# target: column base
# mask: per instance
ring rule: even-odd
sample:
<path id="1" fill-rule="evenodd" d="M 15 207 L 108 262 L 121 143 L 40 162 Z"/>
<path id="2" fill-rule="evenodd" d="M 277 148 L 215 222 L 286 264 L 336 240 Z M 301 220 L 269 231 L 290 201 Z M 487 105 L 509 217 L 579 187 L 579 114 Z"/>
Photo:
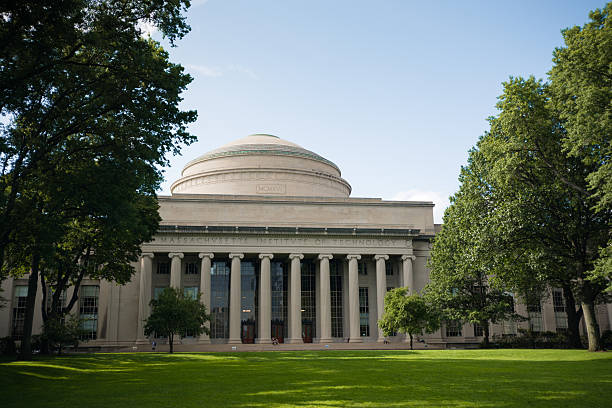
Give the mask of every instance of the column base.
<path id="1" fill-rule="evenodd" d="M 349 341 L 349 343 L 363 343 L 363 340 L 360 338 L 350 338 Z"/>
<path id="2" fill-rule="evenodd" d="M 236 339 L 231 339 L 231 337 L 228 341 L 228 344 L 242 344 L 242 340 L 240 338 Z"/>
<path id="3" fill-rule="evenodd" d="M 290 344 L 303 344 L 303 339 L 301 338 L 287 338 L 289 339 L 285 339 L 285 343 Z"/>
<path id="4" fill-rule="evenodd" d="M 385 343 L 385 338 L 383 337 L 379 337 L 376 342 L 379 343 Z"/>
<path id="5" fill-rule="evenodd" d="M 255 343 L 260 344 L 271 344 L 272 342 L 271 338 L 257 338 L 255 341 Z"/>
<path id="6" fill-rule="evenodd" d="M 138 345 L 146 345 L 151 344 L 149 340 L 145 338 L 146 339 L 137 339 L 135 343 L 133 344 Z"/>
<path id="7" fill-rule="evenodd" d="M 207 338 L 199 338 L 197 342 L 199 344 L 211 344 L 210 338 L 206 337 Z"/>
<path id="8" fill-rule="evenodd" d="M 318 343 L 320 344 L 323 343 L 332 343 L 332 339 L 330 338 L 321 338 Z"/>

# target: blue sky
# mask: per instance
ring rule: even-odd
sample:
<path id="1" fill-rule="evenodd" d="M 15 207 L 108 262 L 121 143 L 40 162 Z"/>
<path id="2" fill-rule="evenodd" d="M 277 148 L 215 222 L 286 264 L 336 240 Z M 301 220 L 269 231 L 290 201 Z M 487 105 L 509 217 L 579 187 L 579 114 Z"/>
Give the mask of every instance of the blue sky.
<path id="1" fill-rule="evenodd" d="M 186 15 L 193 30 L 170 51 L 172 60 L 183 65 L 194 79 L 184 97 L 183 108 L 197 109 L 199 117 L 189 130 L 199 138 L 197 142 L 183 149 L 182 156 L 172 157 L 160 194 L 170 194 L 169 187 L 188 161 L 228 142 L 255 133 L 269 133 L 291 141 L 334 161 L 353 188 L 352 197 L 435 201 L 435 222 L 440 222 L 449 197 L 459 188 L 457 177 L 469 150 L 488 127 L 486 118 L 496 113 L 495 104 L 503 82 L 510 76 L 535 76 L 543 79 L 550 68 L 553 48 L 563 45 L 560 29 L 587 22 L 589 10 L 604 7 L 604 1 L 539 0 L 503 2 L 483 1 L 400 1 L 196 0 Z"/>

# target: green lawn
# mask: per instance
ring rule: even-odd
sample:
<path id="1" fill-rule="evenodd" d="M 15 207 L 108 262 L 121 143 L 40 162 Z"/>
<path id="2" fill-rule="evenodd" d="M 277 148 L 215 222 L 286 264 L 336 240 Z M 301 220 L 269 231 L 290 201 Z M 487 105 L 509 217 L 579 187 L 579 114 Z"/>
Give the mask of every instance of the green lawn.
<path id="1" fill-rule="evenodd" d="M 123 354 L 94 354 L 36 359 L 32 362 L 0 361 L 0 407 L 147 407 L 269 407 L 319 406 L 328 407 L 364 406 L 369 407 L 454 407 L 475 406 L 498 407 L 612 407 L 612 353 L 592 353 L 576 350 L 461 350 L 429 351 L 327 351 L 239 353 Z"/>

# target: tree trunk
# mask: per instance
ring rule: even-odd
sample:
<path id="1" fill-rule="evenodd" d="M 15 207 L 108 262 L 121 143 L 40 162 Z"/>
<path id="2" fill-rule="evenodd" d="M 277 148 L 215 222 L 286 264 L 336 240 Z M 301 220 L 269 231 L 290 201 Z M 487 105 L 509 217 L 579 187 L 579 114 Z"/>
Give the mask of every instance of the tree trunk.
<path id="1" fill-rule="evenodd" d="M 483 329 L 484 339 L 484 344 L 485 348 L 488 348 L 490 344 L 489 335 L 490 335 L 489 330 L 489 325 L 488 321 L 482 325 Z"/>
<path id="2" fill-rule="evenodd" d="M 35 308 L 35 302 L 37 293 L 38 277 L 38 272 L 40 261 L 40 255 L 35 248 L 33 255 L 30 276 L 28 282 L 28 291 L 26 303 L 26 309 L 23 332 L 23 338 L 21 344 L 20 360 L 31 360 L 32 357 L 31 342 L 33 323 Z"/>
<path id="3" fill-rule="evenodd" d="M 169 352 L 172 353 L 173 353 L 173 334 L 171 334 L 168 336 L 169 346 Z"/>
<path id="4" fill-rule="evenodd" d="M 410 342 L 410 350 L 413 350 L 413 335 L 411 333 L 407 333 L 409 334 Z"/>
<path id="5" fill-rule="evenodd" d="M 587 330 L 588 342 L 588 350 L 592 352 L 595 351 L 601 351 L 602 349 L 599 326 L 596 319 L 596 315 L 594 302 L 589 302 L 583 301 L 582 306 L 585 322 Z"/>
<path id="6" fill-rule="evenodd" d="M 569 286 L 563 286 L 563 294 L 565 301 L 565 307 L 568 323 L 568 332 L 567 332 L 569 344 L 571 348 L 583 348 L 580 336 L 579 326 L 582 310 L 576 310 L 576 302 L 573 294 Z"/>

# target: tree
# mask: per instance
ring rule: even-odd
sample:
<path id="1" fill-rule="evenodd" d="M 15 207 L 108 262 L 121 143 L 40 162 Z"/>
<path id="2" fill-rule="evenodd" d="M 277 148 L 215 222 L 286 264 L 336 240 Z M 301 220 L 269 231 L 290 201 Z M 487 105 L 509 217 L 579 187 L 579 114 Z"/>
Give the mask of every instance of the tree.
<path id="1" fill-rule="evenodd" d="M 417 294 L 408 296 L 408 288 L 396 288 L 386 293 L 384 303 L 384 312 L 381 319 L 377 323 L 382 330 L 384 335 L 388 336 L 396 332 L 408 334 L 410 339 L 410 349 L 413 350 L 413 336 L 423 334 L 423 332 L 431 333 L 439 328 L 439 320 L 435 311 L 422 297 Z"/>
<path id="2" fill-rule="evenodd" d="M 564 139 L 564 148 L 571 156 L 581 160 L 584 165 L 589 167 L 590 171 L 586 178 L 589 190 L 593 194 L 595 210 L 602 213 L 610 213 L 612 209 L 612 141 L 610 131 L 612 127 L 611 103 L 612 97 L 612 77 L 610 70 L 612 59 L 611 45 L 612 41 L 612 22 L 609 17 L 612 12 L 612 3 L 608 3 L 603 10 L 596 9 L 589 14 L 591 21 L 581 27 L 575 26 L 562 31 L 566 46 L 555 50 L 553 56 L 554 65 L 550 73 L 550 86 L 553 103 L 567 133 Z M 612 235 L 606 246 L 600 249 L 599 259 L 595 263 L 592 278 L 609 281 L 608 291 L 612 291 Z"/>
<path id="3" fill-rule="evenodd" d="M 155 41 L 143 37 L 140 22 L 153 23 L 172 44 L 190 30 L 181 13 L 190 5 L 188 0 L 112 0 L 103 2 L 91 0 L 25 0 L 1 3 L 0 14 L 4 17 L 0 26 L 0 113 L 4 118 L 0 133 L 0 280 L 8 273 L 30 272 L 30 278 L 22 347 L 24 358 L 29 358 L 31 327 L 40 266 L 58 264 L 58 256 L 67 244 L 76 254 L 78 250 L 73 238 L 85 229 L 97 242 L 106 240 L 98 234 L 100 224 L 119 215 L 117 210 L 126 206 L 119 199 L 136 201 L 148 208 L 156 204 L 155 192 L 162 178 L 161 168 L 167 163 L 166 153 L 179 153 L 179 145 L 191 143 L 194 139 L 186 130 L 186 125 L 196 119 L 196 112 L 179 110 L 180 96 L 192 79 L 180 66 L 170 62 L 166 51 Z M 141 242 L 147 239 L 151 225 L 138 232 Z M 97 185 L 100 180 L 108 177 L 117 185 Z M 136 256 L 130 243 L 127 259 Z M 115 199 L 113 195 L 118 189 L 124 193 Z M 129 267 L 118 270 L 124 276 Z M 122 223 L 127 229 L 135 226 Z"/>
<path id="4" fill-rule="evenodd" d="M 83 330 L 81 328 L 82 320 L 75 316 L 71 316 L 65 319 L 56 317 L 45 320 L 43 328 L 43 333 L 41 337 L 41 342 L 45 342 L 51 351 L 57 348 L 58 354 L 61 354 L 64 347 L 68 345 L 71 345 L 76 348 Z"/>
<path id="5" fill-rule="evenodd" d="M 149 336 L 153 334 L 160 335 L 168 338 L 171 354 L 173 350 L 174 336 L 182 334 L 189 333 L 194 335 L 209 334 L 209 330 L 204 324 L 210 321 L 210 317 L 207 313 L 206 308 L 200 301 L 201 293 L 199 293 L 196 299 L 185 295 L 178 289 L 173 288 L 165 288 L 159 295 L 157 299 L 153 299 L 150 303 L 152 310 L 150 317 L 146 320 L 145 329 L 145 335 Z"/>

